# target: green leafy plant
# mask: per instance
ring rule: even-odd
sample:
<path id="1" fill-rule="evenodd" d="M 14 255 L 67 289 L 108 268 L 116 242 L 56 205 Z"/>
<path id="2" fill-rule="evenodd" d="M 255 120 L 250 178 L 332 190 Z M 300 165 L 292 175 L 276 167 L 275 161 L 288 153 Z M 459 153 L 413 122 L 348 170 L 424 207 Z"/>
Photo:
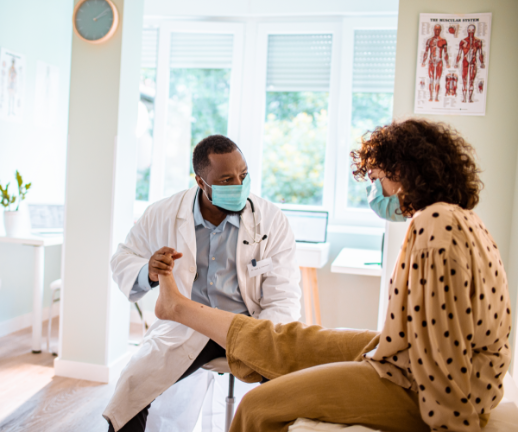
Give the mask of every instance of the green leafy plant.
<path id="1" fill-rule="evenodd" d="M 4 189 L 0 183 L 0 191 L 2 195 L 1 198 L 1 203 L 4 207 L 5 208 L 9 208 L 10 211 L 10 205 L 14 203 L 16 201 L 16 197 L 14 196 L 15 195 L 11 196 L 8 191 L 10 183 L 7 183 Z"/>
<path id="2" fill-rule="evenodd" d="M 0 203 L 3 207 L 9 211 L 11 211 L 11 205 L 13 205 L 17 202 L 15 211 L 19 210 L 20 203 L 24 200 L 28 192 L 31 187 L 32 183 L 28 183 L 24 184 L 23 179 L 20 173 L 17 170 L 15 174 L 18 188 L 18 194 L 17 196 L 13 194 L 9 193 L 9 189 L 10 183 L 7 183 L 4 188 L 0 183 L 0 191 L 1 195 L 0 199 Z"/>

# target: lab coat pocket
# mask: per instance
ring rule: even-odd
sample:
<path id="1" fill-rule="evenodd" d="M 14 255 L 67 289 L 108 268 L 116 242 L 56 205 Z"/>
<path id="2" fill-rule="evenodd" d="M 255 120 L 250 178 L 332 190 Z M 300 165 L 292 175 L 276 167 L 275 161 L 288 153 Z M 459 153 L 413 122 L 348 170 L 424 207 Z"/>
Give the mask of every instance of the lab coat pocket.
<path id="1" fill-rule="evenodd" d="M 253 259 L 251 263 L 247 265 L 249 277 L 252 278 L 265 274 L 273 269 L 273 263 L 271 257 L 258 261 Z"/>

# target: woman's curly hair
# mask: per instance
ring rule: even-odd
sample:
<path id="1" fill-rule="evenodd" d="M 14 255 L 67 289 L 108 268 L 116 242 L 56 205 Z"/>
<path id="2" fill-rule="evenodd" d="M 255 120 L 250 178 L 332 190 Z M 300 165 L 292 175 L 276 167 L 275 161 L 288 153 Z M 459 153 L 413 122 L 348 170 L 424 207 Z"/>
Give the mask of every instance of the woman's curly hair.
<path id="1" fill-rule="evenodd" d="M 388 125 L 376 128 L 368 138 L 364 135 L 359 149 L 351 152 L 354 170 L 353 174 L 356 180 L 365 179 L 370 168 L 380 168 L 390 180 L 401 183 L 403 189 L 399 194 L 402 214 L 408 217 L 417 211 L 437 202 L 444 202 L 458 205 L 465 209 L 472 209 L 479 203 L 479 194 L 484 185 L 479 177 L 480 170 L 475 162 L 473 147 L 463 139 L 457 131 L 442 123 L 435 123 L 418 119 L 411 119 L 400 122 L 395 121 Z"/>

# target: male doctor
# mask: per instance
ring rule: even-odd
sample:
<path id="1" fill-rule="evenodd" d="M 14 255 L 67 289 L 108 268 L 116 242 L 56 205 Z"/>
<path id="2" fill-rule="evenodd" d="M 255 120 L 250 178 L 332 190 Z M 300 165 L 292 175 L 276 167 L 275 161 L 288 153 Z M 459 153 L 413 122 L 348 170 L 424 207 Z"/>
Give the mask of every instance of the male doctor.
<path id="1" fill-rule="evenodd" d="M 204 138 L 194 149 L 193 162 L 197 186 L 151 205 L 131 230 L 125 242 L 119 246 L 111 261 L 114 279 L 130 301 L 136 301 L 157 285 L 158 275 L 171 273 L 172 260 L 165 255 L 171 253 L 176 260 L 173 273 L 183 294 L 205 305 L 279 323 L 285 323 L 297 320 L 300 315 L 300 292 L 295 240 L 286 218 L 275 205 L 250 193 L 250 179 L 246 162 L 237 145 L 228 138 L 220 135 Z M 161 430 L 186 432 L 194 426 L 199 412 L 185 409 L 185 395 L 181 396 L 174 390 L 181 387 L 183 383 L 175 384 L 215 358 L 225 356 L 225 350 L 208 338 L 178 323 L 158 320 L 150 328 L 141 347 L 134 355 L 122 373 L 112 398 L 103 415 L 110 422 L 109 431 L 145 431 L 150 404 L 163 393 L 167 403 L 160 403 L 170 419 L 157 428 Z M 199 397 L 190 400 L 200 406 Z M 195 418 L 182 419 L 182 414 Z M 192 386 L 185 386 L 189 392 Z"/>

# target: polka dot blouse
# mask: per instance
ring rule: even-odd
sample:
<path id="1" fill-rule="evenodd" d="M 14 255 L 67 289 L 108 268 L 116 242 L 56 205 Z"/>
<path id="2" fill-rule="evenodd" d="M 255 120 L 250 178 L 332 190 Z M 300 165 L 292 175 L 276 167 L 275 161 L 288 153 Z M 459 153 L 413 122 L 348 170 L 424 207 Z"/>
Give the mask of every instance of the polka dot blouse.
<path id="1" fill-rule="evenodd" d="M 378 348 L 373 355 L 367 355 L 366 360 L 374 367 L 381 377 L 418 392 L 421 416 L 432 430 L 467 431 L 480 431 L 487 421 L 489 413 L 503 397 L 503 378 L 510 364 L 511 354 L 508 340 L 511 327 L 510 303 L 506 276 L 497 246 L 478 216 L 473 212 L 447 203 L 437 203 L 415 214 L 408 230 L 390 282 L 388 312 Z"/>

